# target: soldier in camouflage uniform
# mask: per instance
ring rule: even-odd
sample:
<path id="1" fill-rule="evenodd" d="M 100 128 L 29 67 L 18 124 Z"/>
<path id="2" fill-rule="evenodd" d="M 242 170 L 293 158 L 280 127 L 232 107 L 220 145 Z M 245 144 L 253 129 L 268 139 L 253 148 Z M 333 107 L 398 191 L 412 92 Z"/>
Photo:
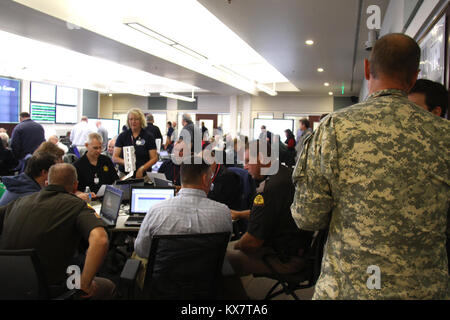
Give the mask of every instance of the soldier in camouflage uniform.
<path id="1" fill-rule="evenodd" d="M 444 119 L 436 117 L 408 100 L 407 93 L 417 78 L 420 50 L 414 40 L 401 34 L 390 34 L 378 40 L 371 54 L 370 61 L 365 60 L 365 76 L 368 80 L 370 95 L 366 101 L 336 112 L 324 118 L 315 133 L 307 140 L 293 175 L 296 191 L 291 209 L 293 217 L 300 229 L 315 230 L 329 228 L 329 235 L 324 250 L 321 274 L 316 285 L 314 299 L 445 299 L 449 297 L 449 277 L 447 268 L 446 235 L 450 230 L 448 213 L 450 193 L 450 124 Z M 374 266 L 380 271 L 372 274 Z"/>

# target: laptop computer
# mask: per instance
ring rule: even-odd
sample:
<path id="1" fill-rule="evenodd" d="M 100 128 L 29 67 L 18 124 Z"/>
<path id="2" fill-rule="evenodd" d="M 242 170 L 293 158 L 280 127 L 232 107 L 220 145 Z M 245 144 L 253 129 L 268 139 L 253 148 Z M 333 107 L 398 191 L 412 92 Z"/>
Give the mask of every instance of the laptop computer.
<path id="1" fill-rule="evenodd" d="M 130 195 L 131 187 L 136 186 L 144 186 L 144 179 L 139 179 L 118 180 L 117 179 L 114 186 L 117 188 L 121 189 L 123 192 L 123 197 L 122 201 L 126 202 L 130 200 Z"/>
<path id="2" fill-rule="evenodd" d="M 132 187 L 131 191 L 130 208 L 130 215 L 125 223 L 125 226 L 140 226 L 146 214 L 151 207 L 163 201 L 175 197 L 175 189 L 171 188 L 164 188 L 142 187 Z"/>
<path id="3" fill-rule="evenodd" d="M 123 195 L 123 191 L 119 189 L 115 188 L 111 186 L 106 186 L 100 211 L 100 215 L 101 219 L 105 222 L 107 226 L 111 227 L 115 227 L 116 224 Z"/>

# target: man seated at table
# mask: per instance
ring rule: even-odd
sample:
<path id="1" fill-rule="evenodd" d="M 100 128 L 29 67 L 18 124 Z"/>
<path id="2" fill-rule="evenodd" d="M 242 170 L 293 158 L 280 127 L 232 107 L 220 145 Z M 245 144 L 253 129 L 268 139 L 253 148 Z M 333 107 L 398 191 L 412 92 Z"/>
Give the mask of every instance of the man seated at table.
<path id="1" fill-rule="evenodd" d="M 279 273 L 293 273 L 302 269 L 304 265 L 303 255 L 310 246 L 313 233 L 298 229 L 292 217 L 290 209 L 295 190 L 291 177 L 292 170 L 278 163 L 278 171 L 274 172 L 279 160 L 271 158 L 271 143 L 264 141 L 260 143 L 267 143 L 267 155 L 262 154 L 259 141 L 252 141 L 245 151 L 245 168 L 257 183 L 257 193 L 253 201 L 253 207 L 249 210 L 240 212 L 232 211 L 233 219 L 245 218 L 249 220 L 247 232 L 238 240 L 229 243 L 226 256 L 237 276 L 242 276 L 254 273 L 271 274 L 271 270 L 267 267 L 262 258 L 265 255 L 271 255 L 270 262 Z M 263 172 L 267 170 L 272 172 Z"/>
<path id="2" fill-rule="evenodd" d="M 222 204 L 207 198 L 211 185 L 212 172 L 210 166 L 201 159 L 195 159 L 193 156 L 189 159 L 191 164 L 181 163 L 181 180 L 182 186 L 176 197 L 161 202 L 151 207 L 144 219 L 135 242 L 135 250 L 137 255 L 142 258 L 148 258 L 150 249 L 152 236 L 159 234 L 190 234 L 224 232 L 232 232 L 232 223 L 229 209 Z M 195 164 L 195 160 L 202 164 Z"/>
<path id="3" fill-rule="evenodd" d="M 7 189 L 0 200 L 0 206 L 4 206 L 18 198 L 40 191 L 45 185 L 45 181 L 47 180 L 49 168 L 56 163 L 56 157 L 52 154 L 49 153 L 35 152 L 31 158 L 27 162 L 27 166 L 24 172 L 16 176 L 6 176 L 2 178 L 2 180 Z"/>
<path id="4" fill-rule="evenodd" d="M 7 250 L 15 250 L 32 248 L 36 249 L 45 275 L 49 285 L 53 286 L 52 296 L 58 295 L 67 290 L 66 282 L 67 278 L 66 271 L 82 237 L 89 241 L 89 246 L 80 280 L 81 290 L 85 292 L 84 297 L 89 297 L 93 299 L 104 299 L 113 298 L 115 286 L 110 280 L 94 277 L 102 264 L 108 249 L 108 237 L 101 219 L 96 216 L 95 211 L 84 202 L 73 194 L 77 189 L 77 176 L 75 168 L 66 162 L 51 166 L 48 175 L 48 185 L 39 192 L 20 198 L 6 206 L 0 207 L 0 233 L 2 240 L 0 249 Z"/>
<path id="5" fill-rule="evenodd" d="M 97 193 L 102 184 L 112 184 L 119 179 L 113 163 L 110 158 L 101 154 L 102 150 L 102 137 L 97 133 L 90 133 L 88 136 L 88 140 L 85 144 L 87 151 L 84 155 L 73 164 L 77 170 L 78 178 L 78 191 L 84 192 L 88 185 L 92 193 Z"/>

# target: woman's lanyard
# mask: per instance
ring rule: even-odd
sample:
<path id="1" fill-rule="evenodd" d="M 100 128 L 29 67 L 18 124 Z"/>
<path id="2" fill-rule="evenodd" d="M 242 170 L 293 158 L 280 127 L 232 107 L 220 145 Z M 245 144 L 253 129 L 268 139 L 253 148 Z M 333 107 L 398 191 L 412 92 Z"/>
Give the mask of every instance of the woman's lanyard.
<path id="1" fill-rule="evenodd" d="M 142 142 L 142 138 L 140 137 L 141 131 L 139 134 L 136 138 L 136 142 L 133 136 L 133 134 L 131 131 L 131 142 L 133 146 L 140 146 L 144 144 L 145 143 L 145 139 L 144 142 L 143 144 Z"/>
<path id="2" fill-rule="evenodd" d="M 215 172 L 215 173 L 212 179 L 211 183 L 214 183 L 215 179 L 217 176 L 220 169 L 220 166 L 222 165 L 218 164 L 216 169 Z"/>

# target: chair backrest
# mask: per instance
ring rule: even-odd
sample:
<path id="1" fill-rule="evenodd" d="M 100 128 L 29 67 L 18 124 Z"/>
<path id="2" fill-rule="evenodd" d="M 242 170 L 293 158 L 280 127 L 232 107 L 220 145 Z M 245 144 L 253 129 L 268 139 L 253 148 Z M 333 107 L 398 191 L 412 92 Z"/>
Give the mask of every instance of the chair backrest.
<path id="1" fill-rule="evenodd" d="M 0 300 L 29 300 L 46 299 L 49 297 L 47 284 L 39 260 L 37 253 L 34 249 L 27 249 L 23 250 L 0 250 Z"/>
<path id="2" fill-rule="evenodd" d="M 157 235 L 152 238 L 150 253 L 144 286 L 144 292 L 146 296 L 158 299 L 179 299 L 183 300 L 202 299 L 212 299 L 216 296 L 217 286 L 220 276 L 226 249 L 230 236 L 229 232 L 222 233 L 191 234 L 175 235 Z"/>

